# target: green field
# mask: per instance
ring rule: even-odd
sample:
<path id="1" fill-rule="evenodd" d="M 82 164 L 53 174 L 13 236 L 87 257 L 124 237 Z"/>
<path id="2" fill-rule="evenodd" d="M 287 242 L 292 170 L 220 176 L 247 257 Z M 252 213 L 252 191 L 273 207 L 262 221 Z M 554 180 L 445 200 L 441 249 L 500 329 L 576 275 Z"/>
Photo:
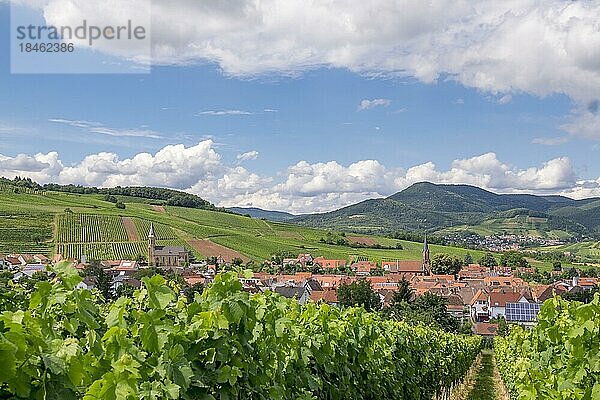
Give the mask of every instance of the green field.
<path id="1" fill-rule="evenodd" d="M 441 230 L 437 233 L 442 235 L 460 232 L 472 232 L 481 236 L 485 236 L 505 234 L 526 235 L 549 239 L 570 239 L 572 235 L 564 231 L 555 229 L 551 229 L 546 218 L 539 218 L 524 216 L 517 216 L 509 218 L 503 218 L 489 219 L 475 225 L 461 225 L 455 226 Z"/>
<path id="2" fill-rule="evenodd" d="M 204 210 L 168 206 L 165 213 L 157 212 L 151 205 L 139 200 L 126 203 L 126 209 L 117 209 L 114 204 L 103 200 L 103 196 L 47 192 L 16 193 L 6 187 L 0 194 L 0 252 L 37 252 L 48 254 L 59 253 L 66 257 L 78 258 L 84 253 L 88 259 L 118 259 L 146 255 L 146 243 L 150 222 L 154 223 L 159 244 L 187 245 L 189 239 L 207 239 L 237 251 L 255 261 L 268 259 L 277 251 L 288 251 L 295 253 L 307 252 L 317 256 L 345 259 L 362 257 L 377 261 L 384 259 L 420 259 L 422 247 L 420 243 L 401 241 L 404 250 L 357 249 L 349 247 L 324 244 L 318 241 L 327 233 L 322 230 L 266 221 L 233 214 Z M 468 252 L 478 259 L 482 252 L 432 245 L 431 253 L 444 252 L 462 257 Z M 121 217 L 132 217 L 138 236 L 138 241 L 129 241 Z M 394 247 L 399 241 L 382 237 L 373 237 L 378 244 Z M 204 257 L 195 250 L 195 257 Z"/>
<path id="3" fill-rule="evenodd" d="M 593 263 L 600 263 L 600 242 L 596 241 L 588 241 L 584 242 L 564 245 L 560 246 L 555 246 L 539 248 L 538 250 L 545 251 L 552 251 L 569 252 L 581 258 L 586 262 Z"/>

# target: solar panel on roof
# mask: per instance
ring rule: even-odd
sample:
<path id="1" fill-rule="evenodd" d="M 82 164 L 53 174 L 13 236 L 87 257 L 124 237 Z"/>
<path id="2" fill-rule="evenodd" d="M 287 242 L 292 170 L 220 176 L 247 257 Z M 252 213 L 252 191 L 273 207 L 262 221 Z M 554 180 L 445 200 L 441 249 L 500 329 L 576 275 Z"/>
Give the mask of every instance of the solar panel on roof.
<path id="1" fill-rule="evenodd" d="M 530 322 L 535 321 L 539 312 L 541 307 L 541 303 L 506 303 L 506 320 L 514 322 Z"/>

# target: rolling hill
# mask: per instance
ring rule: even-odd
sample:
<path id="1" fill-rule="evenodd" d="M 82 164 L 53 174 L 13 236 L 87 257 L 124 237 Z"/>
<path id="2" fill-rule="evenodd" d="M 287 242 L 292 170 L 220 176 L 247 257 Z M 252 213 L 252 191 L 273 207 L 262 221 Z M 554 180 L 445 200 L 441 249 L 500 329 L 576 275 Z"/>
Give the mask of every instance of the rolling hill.
<path id="1" fill-rule="evenodd" d="M 0 253 L 21 252 L 51 254 L 59 253 L 68 258 L 78 258 L 84 254 L 88 259 L 119 259 L 146 255 L 148 229 L 150 222 L 154 223 L 159 244 L 183 245 L 191 251 L 197 259 L 220 255 L 261 262 L 277 252 L 305 253 L 337 259 L 366 258 L 376 261 L 387 259 L 395 260 L 420 259 L 422 243 L 402 241 L 379 236 L 369 236 L 368 241 L 391 249 L 359 248 L 324 243 L 320 240 L 328 235 L 326 230 L 318 229 L 248 217 L 220 210 L 198 198 L 189 199 L 194 208 L 168 204 L 172 197 L 178 202 L 184 194 L 151 188 L 119 189 L 101 191 L 91 188 L 43 187 L 33 184 L 14 185 L 4 180 L 0 185 Z M 468 252 L 478 259 L 482 252 L 450 247 L 431 245 L 431 253 L 444 252 L 461 257 Z M 403 250 L 392 249 L 398 242 L 402 243 Z M 112 196 L 126 208 L 118 208 Z M 160 193 L 170 198 L 156 199 Z"/>
<path id="2" fill-rule="evenodd" d="M 522 233 L 537 236 L 562 238 L 577 236 L 600 236 L 600 199 L 596 198 L 580 200 L 575 200 L 560 196 L 540 196 L 520 194 L 496 194 L 477 187 L 466 185 L 440 185 L 425 182 L 415 184 L 404 190 L 385 198 L 368 200 L 329 213 L 306 215 L 295 218 L 292 222 L 305 226 L 316 226 L 349 231 L 377 234 L 387 234 L 399 231 L 420 231 L 445 233 L 454 231 L 467 231 L 484 234 L 503 233 Z"/>

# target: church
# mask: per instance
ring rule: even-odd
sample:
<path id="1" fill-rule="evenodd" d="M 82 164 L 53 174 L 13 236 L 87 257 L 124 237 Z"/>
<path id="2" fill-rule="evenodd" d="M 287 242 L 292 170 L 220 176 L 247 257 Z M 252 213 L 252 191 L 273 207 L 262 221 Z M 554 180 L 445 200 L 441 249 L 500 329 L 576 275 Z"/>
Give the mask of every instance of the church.
<path id="1" fill-rule="evenodd" d="M 382 267 L 386 272 L 395 273 L 403 273 L 427 276 L 432 275 L 430 255 L 429 246 L 428 247 L 427 237 L 425 237 L 421 260 L 392 260 L 390 261 L 382 260 Z"/>
<path id="2" fill-rule="evenodd" d="M 163 268 L 183 267 L 189 263 L 189 252 L 182 246 L 156 246 L 156 237 L 153 224 L 151 222 L 148 238 L 148 265 Z"/>

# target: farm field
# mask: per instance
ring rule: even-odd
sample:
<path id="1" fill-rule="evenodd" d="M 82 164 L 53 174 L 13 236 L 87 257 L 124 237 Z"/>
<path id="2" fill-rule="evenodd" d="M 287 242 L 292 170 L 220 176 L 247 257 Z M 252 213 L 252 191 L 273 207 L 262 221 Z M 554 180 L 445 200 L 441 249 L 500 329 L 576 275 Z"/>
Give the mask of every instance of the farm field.
<path id="1" fill-rule="evenodd" d="M 489 219 L 475 226 L 462 225 L 456 226 L 439 231 L 440 234 L 446 234 L 469 231 L 484 236 L 506 234 L 526 235 L 550 239 L 567 239 L 572 236 L 564 231 L 556 230 L 551 230 L 548 226 L 548 220 L 545 218 L 539 218 L 523 216 L 518 216 L 510 218 L 505 218 Z"/>
<path id="2" fill-rule="evenodd" d="M 326 236 L 327 231 L 278 222 L 272 222 L 229 213 L 170 206 L 157 206 L 142 201 L 126 202 L 126 209 L 117 209 L 114 204 L 103 200 L 102 196 L 50 192 L 40 193 L 15 193 L 9 190 L 0 191 L 0 234 L 0 251 L 40 252 L 48 255 L 59 253 L 68 258 L 77 258 L 84 254 L 90 259 L 119 259 L 146 255 L 146 244 L 150 223 L 154 224 L 159 245 L 173 244 L 186 246 L 198 258 L 213 256 L 219 245 L 231 250 L 231 255 L 241 255 L 245 259 L 261 262 L 277 252 L 285 251 L 297 254 L 307 252 L 317 256 L 344 259 L 368 259 L 378 262 L 384 259 L 408 260 L 421 258 L 422 244 L 376 236 L 363 235 L 350 239 L 370 244 L 374 243 L 394 248 L 400 241 L 403 250 L 389 249 L 356 248 L 320 243 L 320 239 Z M 469 252 L 477 261 L 484 252 L 446 246 L 430 245 L 431 254 L 443 252 L 463 258 Z M 189 243 L 210 239 L 211 246 L 194 246 Z M 13 228 L 19 226 L 27 228 L 17 235 Z M 552 266 L 537 262 L 535 266 L 545 269 Z"/>

